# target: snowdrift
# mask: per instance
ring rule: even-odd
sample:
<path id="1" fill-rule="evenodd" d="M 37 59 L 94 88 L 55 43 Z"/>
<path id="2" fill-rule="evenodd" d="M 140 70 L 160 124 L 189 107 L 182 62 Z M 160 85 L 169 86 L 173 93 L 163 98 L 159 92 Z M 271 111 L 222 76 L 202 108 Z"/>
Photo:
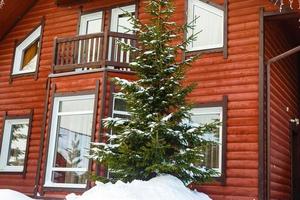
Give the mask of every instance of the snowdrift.
<path id="1" fill-rule="evenodd" d="M 206 194 L 193 191 L 185 187 L 185 186 L 180 180 L 173 176 L 169 175 L 163 175 L 152 179 L 148 181 L 144 181 L 136 180 L 130 183 L 124 183 L 120 181 L 114 184 L 110 183 L 105 184 L 101 183 L 97 183 L 97 185 L 84 193 L 80 197 L 74 194 L 70 194 L 66 196 L 66 200 L 93 200 L 101 198 L 101 200 L 211 200 Z"/>
<path id="2" fill-rule="evenodd" d="M 27 196 L 23 194 L 16 191 L 11 190 L 7 189 L 0 189 L 0 197 L 1 197 L 0 199 L 7 200 L 32 200 L 34 199 L 30 198 Z"/>

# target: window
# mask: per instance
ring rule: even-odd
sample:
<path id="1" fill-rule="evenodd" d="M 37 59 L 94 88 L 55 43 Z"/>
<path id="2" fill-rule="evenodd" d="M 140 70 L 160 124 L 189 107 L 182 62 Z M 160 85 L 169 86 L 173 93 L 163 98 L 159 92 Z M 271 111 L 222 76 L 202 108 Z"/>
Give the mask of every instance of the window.
<path id="1" fill-rule="evenodd" d="M 82 188 L 86 187 L 89 162 L 89 159 L 85 156 L 88 155 L 88 150 L 90 146 L 92 132 L 94 103 L 94 95 L 86 95 L 82 96 L 55 97 L 54 101 L 52 119 L 48 153 L 47 168 L 45 182 L 45 187 L 59 187 Z"/>
<path id="2" fill-rule="evenodd" d="M 126 118 L 126 119 L 130 118 L 130 113 L 128 111 L 127 104 L 125 100 L 121 98 L 117 97 L 114 97 L 113 100 L 113 106 L 112 117 L 115 118 Z"/>
<path id="3" fill-rule="evenodd" d="M 111 16 L 110 31 L 114 32 L 130 34 L 133 34 L 132 29 L 133 29 L 133 25 L 130 20 L 130 16 L 129 18 L 126 14 L 126 12 L 133 14 L 131 15 L 135 15 L 135 13 L 136 5 L 128 5 L 130 6 L 126 6 L 112 9 L 111 14 Z M 131 57 L 130 52 L 125 51 L 118 45 L 118 41 L 114 38 L 111 37 L 109 40 L 109 50 L 108 57 L 110 61 L 117 62 L 121 61 L 122 62 L 129 63 Z M 130 44 L 133 40 L 128 39 L 126 44 Z M 120 41 L 125 42 L 125 38 L 119 38 Z"/>
<path id="4" fill-rule="evenodd" d="M 2 141 L 0 160 L 0 172 L 23 172 L 26 158 L 27 146 L 29 130 L 29 118 L 22 119 L 7 119 L 5 122 Z"/>
<path id="5" fill-rule="evenodd" d="M 35 72 L 37 68 L 38 63 L 39 52 L 41 44 L 40 45 L 41 41 L 40 40 L 42 27 L 40 26 L 34 30 L 27 38 L 16 47 L 15 52 L 13 67 L 12 75 L 22 74 Z"/>
<path id="6" fill-rule="evenodd" d="M 100 11 L 101 12 L 96 12 L 82 15 L 80 19 L 80 25 L 79 34 L 82 35 L 98 33 L 102 32 L 102 12 Z"/>
<path id="7" fill-rule="evenodd" d="M 194 34 L 198 33 L 196 40 L 192 42 L 188 48 L 189 51 L 205 50 L 210 49 L 222 48 L 224 45 L 224 11 L 220 9 L 209 4 L 203 2 L 199 0 L 188 0 L 188 21 L 190 24 L 194 20 L 194 26 L 195 24 L 194 30 L 189 30 L 187 35 L 190 36 Z"/>
<path id="8" fill-rule="evenodd" d="M 226 122 L 223 122 L 224 115 L 223 114 L 223 107 L 203 107 L 199 108 L 195 108 L 191 110 L 192 115 L 191 120 L 192 118 L 192 122 L 202 125 L 213 122 L 216 120 L 223 124 L 218 128 L 218 131 L 208 134 L 212 134 L 218 141 L 218 144 L 214 144 L 206 148 L 205 157 L 203 163 L 198 163 L 202 166 L 206 166 L 206 167 L 214 169 L 221 174 L 222 172 L 223 153 L 223 149 L 222 147 L 224 144 L 223 140 L 224 128 L 221 127 L 224 126 Z"/>

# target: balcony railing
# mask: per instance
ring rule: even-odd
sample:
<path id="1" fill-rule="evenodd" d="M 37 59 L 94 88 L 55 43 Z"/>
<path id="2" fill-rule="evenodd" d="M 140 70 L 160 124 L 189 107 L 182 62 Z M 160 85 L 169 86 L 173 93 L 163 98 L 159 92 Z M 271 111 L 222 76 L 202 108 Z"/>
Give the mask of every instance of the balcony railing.
<path id="1" fill-rule="evenodd" d="M 122 70 L 130 71 L 129 63 L 133 56 L 128 52 L 124 51 L 118 41 L 122 41 L 129 44 L 136 46 L 136 36 L 132 34 L 128 34 L 115 32 L 106 32 L 104 33 L 99 33 L 95 34 L 83 35 L 73 37 L 63 38 L 56 38 L 54 41 L 54 54 L 53 59 L 52 72 L 56 73 L 74 71 L 87 70 L 91 70 L 95 68 L 101 68 L 106 67 L 115 69 Z"/>

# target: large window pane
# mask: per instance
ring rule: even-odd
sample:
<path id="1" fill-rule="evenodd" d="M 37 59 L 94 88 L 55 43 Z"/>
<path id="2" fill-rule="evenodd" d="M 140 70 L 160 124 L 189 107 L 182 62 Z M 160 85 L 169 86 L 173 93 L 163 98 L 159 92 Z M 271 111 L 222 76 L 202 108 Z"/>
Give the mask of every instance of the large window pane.
<path id="1" fill-rule="evenodd" d="M 85 157 L 88 153 L 87 150 L 89 147 L 91 139 L 92 122 L 93 118 L 92 113 L 87 115 L 62 116 L 58 116 L 57 138 L 57 142 L 55 158 L 54 167 L 81 168 L 87 167 L 88 163 L 88 159 Z"/>
<path id="2" fill-rule="evenodd" d="M 23 166 L 24 164 L 26 150 L 27 142 L 28 128 L 28 124 L 13 124 L 11 127 L 11 136 L 9 152 L 7 161 L 7 165 L 10 166 Z"/>
<path id="3" fill-rule="evenodd" d="M 205 149 L 203 162 L 197 164 L 200 166 L 206 166 L 206 167 L 220 170 L 221 147 L 222 143 L 221 132 L 221 127 L 219 127 L 213 132 L 205 133 L 207 134 L 211 134 L 215 139 L 217 142 L 217 144 L 214 144 L 210 145 Z M 193 122 L 202 125 L 210 123 L 217 121 L 222 122 L 221 115 L 221 108 L 219 107 L 213 107 L 211 108 L 198 108 L 192 109 L 192 116 L 191 118 Z"/>

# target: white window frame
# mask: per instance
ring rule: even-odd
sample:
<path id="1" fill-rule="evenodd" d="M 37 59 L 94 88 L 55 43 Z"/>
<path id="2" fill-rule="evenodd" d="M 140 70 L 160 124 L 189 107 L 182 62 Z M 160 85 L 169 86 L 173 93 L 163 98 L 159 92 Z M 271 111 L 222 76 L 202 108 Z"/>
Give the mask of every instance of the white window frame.
<path id="1" fill-rule="evenodd" d="M 23 164 L 23 166 L 8 166 L 7 164 L 8 154 L 11 142 L 11 136 L 12 132 L 11 130 L 13 125 L 18 124 L 27 124 L 28 126 L 27 136 L 26 147 L 24 163 L 26 160 L 27 146 L 29 138 L 29 132 L 30 124 L 29 126 L 30 120 L 29 118 L 23 118 L 21 119 L 6 119 L 5 121 L 3 135 L 2 143 L 1 147 L 0 164 L 0 172 L 23 172 L 24 168 L 26 163 Z"/>
<path id="2" fill-rule="evenodd" d="M 85 14 L 81 15 L 80 20 L 79 36 L 80 35 L 86 35 L 87 22 L 91 20 L 98 19 L 96 18 L 101 18 L 101 29 L 102 29 L 103 19 L 103 12 L 101 11 L 97 12 L 95 12 L 87 14 Z M 100 30 L 102 31 L 104 30 Z"/>
<path id="3" fill-rule="evenodd" d="M 134 4 L 132 5 L 130 5 L 119 8 L 116 8 L 112 9 L 111 14 L 111 23 L 110 30 L 114 32 L 118 32 L 118 16 L 125 13 L 126 12 L 133 13 L 131 12 L 136 12 L 136 5 Z"/>
<path id="4" fill-rule="evenodd" d="M 219 142 L 220 140 L 219 147 L 219 167 L 217 168 L 212 168 L 219 173 L 219 176 L 215 176 L 217 177 L 221 176 L 222 170 L 222 163 L 224 158 L 223 157 L 223 133 L 223 113 L 224 111 L 222 106 L 217 106 L 215 107 L 205 107 L 193 108 L 191 111 L 192 116 L 206 115 L 215 114 L 219 115 L 221 126 L 220 124 L 219 131 Z M 197 121 L 196 123 L 198 123 Z"/>
<path id="5" fill-rule="evenodd" d="M 188 0 L 188 12 L 187 10 L 188 23 L 192 22 L 195 18 L 194 17 L 194 11 L 193 13 L 194 7 L 195 5 L 215 14 L 221 17 L 222 19 L 222 30 L 221 28 L 222 34 L 221 43 L 219 43 L 208 45 L 202 45 L 193 47 L 192 44 L 192 42 L 188 47 L 188 51 L 195 51 L 208 50 L 212 49 L 223 48 L 224 46 L 224 29 L 225 25 L 224 16 L 225 16 L 224 12 L 225 11 L 218 8 L 208 4 L 200 0 Z M 186 32 L 188 37 L 192 35 L 192 30 L 190 30 Z M 201 33 L 197 35 L 197 37 L 201 37 Z"/>
<path id="6" fill-rule="evenodd" d="M 86 167 L 88 168 L 65 168 L 53 167 L 54 158 L 55 154 L 55 148 L 57 136 L 57 128 L 58 116 L 75 115 L 90 114 L 94 115 L 94 109 L 91 109 L 91 111 L 85 111 L 63 112 L 58 113 L 59 109 L 59 106 L 60 102 L 64 101 L 77 100 L 95 99 L 95 95 L 79 95 L 81 96 L 76 96 L 56 97 L 55 96 L 54 101 L 52 113 L 52 118 L 50 135 L 48 153 L 46 171 L 45 181 L 44 186 L 47 187 L 55 187 L 76 188 L 85 188 L 87 184 L 81 184 L 59 183 L 53 183 L 51 180 L 53 171 L 69 172 L 73 171 L 78 172 L 87 172 L 89 166 Z"/>
<path id="7" fill-rule="evenodd" d="M 22 70 L 21 67 L 23 59 L 24 53 L 24 52 L 28 46 L 32 44 L 35 41 L 40 39 L 42 30 L 42 25 L 41 25 L 33 31 L 26 39 L 17 46 L 15 50 L 14 61 L 13 66 L 12 75 L 23 74 L 28 73 L 32 73 L 36 71 L 38 66 L 38 64 L 37 62 L 35 68 L 31 70 L 29 69 Z M 41 44 L 39 44 L 39 48 L 41 48 Z M 37 55 L 38 57 L 40 56 L 38 55 Z M 37 61 L 38 63 L 38 58 Z M 38 51 L 39 53 L 39 50 Z"/>
<path id="8" fill-rule="evenodd" d="M 130 116 L 130 113 L 127 111 L 125 111 L 115 110 L 115 103 L 116 101 L 114 100 L 119 99 L 124 100 L 122 98 L 114 96 L 113 99 L 112 113 L 112 117 L 114 117 L 115 114 L 123 115 Z"/>

